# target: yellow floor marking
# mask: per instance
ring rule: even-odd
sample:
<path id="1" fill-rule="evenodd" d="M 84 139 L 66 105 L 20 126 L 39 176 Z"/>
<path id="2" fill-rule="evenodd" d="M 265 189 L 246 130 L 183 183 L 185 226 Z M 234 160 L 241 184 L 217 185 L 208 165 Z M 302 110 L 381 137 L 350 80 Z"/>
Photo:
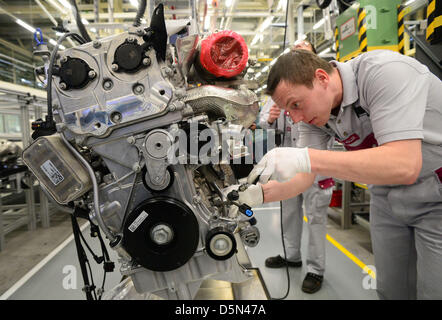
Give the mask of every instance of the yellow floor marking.
<path id="1" fill-rule="evenodd" d="M 374 271 L 366 265 L 359 259 L 350 252 L 333 238 L 328 234 L 326 234 L 326 239 L 344 254 L 352 261 L 368 274 L 374 279 L 376 279 L 376 275 Z M 308 217 L 304 216 L 304 222 L 308 222 L 307 218 Z"/>

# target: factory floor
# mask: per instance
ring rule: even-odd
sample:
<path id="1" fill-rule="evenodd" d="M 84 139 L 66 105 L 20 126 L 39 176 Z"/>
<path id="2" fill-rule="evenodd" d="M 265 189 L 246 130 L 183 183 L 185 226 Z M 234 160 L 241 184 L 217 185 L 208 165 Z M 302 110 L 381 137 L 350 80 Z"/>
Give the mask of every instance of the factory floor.
<path id="1" fill-rule="evenodd" d="M 5 249 L 0 252 L 0 298 L 19 299 L 85 299 L 81 290 L 65 290 L 66 280 L 72 268 L 78 265 L 74 242 L 72 237 L 70 216 L 62 212 L 51 215 L 51 227 L 44 229 L 40 225 L 36 231 L 29 231 L 24 227 L 7 235 Z M 306 299 L 378 299 L 375 290 L 366 286 L 369 276 L 362 270 L 365 265 L 374 266 L 369 231 L 355 223 L 349 230 L 341 230 L 338 217 L 331 209 L 327 226 L 326 267 L 322 289 L 314 294 L 303 293 L 300 288 L 305 274 L 305 268 L 290 268 L 290 278 L 291 288 L 287 300 Z M 283 253 L 280 236 L 278 203 L 271 203 L 256 211 L 261 237 L 260 243 L 254 248 L 246 248 L 252 266 L 259 269 L 264 284 L 271 298 L 282 297 L 286 292 L 287 278 L 285 269 L 269 269 L 264 266 L 265 257 Z M 121 276 L 117 270 L 107 275 L 106 289 L 111 288 L 120 282 Z M 91 265 L 96 275 L 95 284 L 100 287 L 102 278 L 102 269 L 92 260 Z M 89 234 L 89 229 L 81 219 L 85 235 Z M 114 251 L 110 250 L 111 259 L 116 257 Z M 77 282 L 82 283 L 81 275 L 79 271 Z M 306 250 L 305 241 L 303 241 L 302 252 Z M 91 246 L 97 248 L 97 240 Z"/>
<path id="2" fill-rule="evenodd" d="M 340 218 L 333 209 L 329 209 L 329 216 L 327 224 L 326 249 L 326 263 L 323 283 L 321 289 L 313 294 L 306 294 L 300 289 L 306 273 L 305 259 L 307 247 L 307 231 L 304 224 L 301 245 L 301 252 L 303 263 L 302 268 L 289 268 L 290 280 L 290 291 L 286 300 L 378 300 L 375 288 L 375 282 L 367 273 L 365 268 L 374 269 L 374 260 L 371 247 L 370 235 L 368 230 L 356 224 L 352 225 L 350 229 L 344 230 L 340 229 Z M 287 292 L 287 275 L 286 268 L 274 269 L 265 267 L 265 258 L 279 254 L 283 257 L 283 249 L 281 240 L 279 203 L 268 203 L 261 208 L 253 210 L 258 221 L 257 226 L 262 234 L 258 246 L 251 248 L 247 248 L 248 255 L 253 267 L 259 268 L 271 298 L 282 298 Z"/>

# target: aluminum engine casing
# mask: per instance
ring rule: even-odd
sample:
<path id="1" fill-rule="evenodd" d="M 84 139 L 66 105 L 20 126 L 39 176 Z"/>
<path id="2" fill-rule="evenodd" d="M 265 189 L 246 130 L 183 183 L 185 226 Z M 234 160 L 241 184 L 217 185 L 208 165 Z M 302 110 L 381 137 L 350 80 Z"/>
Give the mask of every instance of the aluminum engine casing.
<path id="1" fill-rule="evenodd" d="M 190 209 L 198 221 L 199 240 L 194 254 L 185 264 L 173 270 L 161 272 L 146 269 L 130 256 L 121 241 L 114 247 L 120 258 L 122 275 L 130 275 L 138 293 L 150 292 L 167 299 L 192 299 L 203 280 L 209 278 L 237 282 L 248 280 L 248 272 L 238 263 L 236 255 L 224 260 L 214 260 L 206 253 L 205 236 L 214 227 L 222 226 L 239 234 L 240 226 L 250 227 L 249 223 L 240 217 L 227 215 L 214 206 L 217 195 L 215 191 L 203 185 L 216 183 L 218 190 L 228 186 L 235 180 L 231 172 L 223 179 L 210 179 L 196 171 L 204 165 L 184 163 L 170 164 L 164 153 L 153 154 L 149 151 L 159 143 L 173 143 L 168 136 L 183 128 L 183 124 L 200 123 L 216 131 L 221 135 L 223 130 L 232 130 L 231 123 L 247 128 L 254 120 L 258 111 L 258 100 L 255 94 L 245 88 L 226 88 L 211 86 L 191 87 L 186 82 L 185 72 L 179 66 L 188 68 L 189 54 L 178 52 L 177 57 L 186 57 L 186 63 L 175 63 L 173 59 L 159 60 L 153 47 L 143 56 L 151 62 L 132 73 L 113 71 L 115 49 L 126 42 L 145 44 L 141 32 L 133 29 L 127 32 L 65 50 L 56 61 L 60 64 L 71 59 L 82 59 L 94 72 L 83 88 L 66 88 L 56 76 L 53 81 L 53 107 L 58 129 L 90 164 L 94 171 L 98 186 L 99 212 L 95 211 L 93 191 L 89 191 L 75 202 L 89 208 L 91 220 L 121 239 L 125 220 L 130 213 L 145 200 L 160 195 L 178 200 Z M 166 57 L 175 57 L 174 48 L 169 46 Z M 158 133 L 159 141 L 147 140 L 153 132 Z M 99 224 L 98 214 L 103 219 L 104 225 Z M 190 53 L 196 48 L 188 47 Z"/>
<path id="2" fill-rule="evenodd" d="M 59 80 L 53 81 L 53 99 L 58 108 L 61 123 L 75 135 L 87 135 L 102 136 L 114 128 L 138 119 L 165 113 L 174 91 L 172 84 L 166 80 L 162 73 L 169 69 L 164 64 L 160 65 L 157 60 L 153 49 L 149 50 L 146 58 L 150 59 L 151 65 L 134 73 L 117 72 L 112 70 L 113 55 L 117 47 L 123 43 L 126 39 L 131 38 L 139 44 L 144 44 L 143 38 L 135 33 L 125 33 L 99 40 L 100 46 L 89 43 L 64 51 L 61 55 L 59 61 L 68 58 L 79 58 L 85 61 L 97 74 L 88 85 L 80 90 L 61 90 Z M 117 112 L 120 113 L 122 119 L 114 122 L 111 115 Z M 110 90 L 106 88 L 110 81 L 111 82 Z"/>

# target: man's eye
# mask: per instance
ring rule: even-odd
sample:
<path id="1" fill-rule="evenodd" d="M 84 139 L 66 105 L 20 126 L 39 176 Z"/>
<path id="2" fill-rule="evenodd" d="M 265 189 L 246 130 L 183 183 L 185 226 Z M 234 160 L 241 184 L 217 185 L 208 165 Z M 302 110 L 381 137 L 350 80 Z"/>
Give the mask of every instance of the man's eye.
<path id="1" fill-rule="evenodd" d="M 295 103 L 292 105 L 292 109 L 298 109 L 299 107 L 299 103 Z"/>

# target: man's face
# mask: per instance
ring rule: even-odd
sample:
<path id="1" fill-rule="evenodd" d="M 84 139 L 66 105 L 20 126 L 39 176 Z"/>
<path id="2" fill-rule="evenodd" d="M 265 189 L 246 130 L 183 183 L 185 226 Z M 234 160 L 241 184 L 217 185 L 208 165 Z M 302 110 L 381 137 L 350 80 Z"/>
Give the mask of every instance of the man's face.
<path id="1" fill-rule="evenodd" d="M 317 126 L 322 126 L 326 124 L 329 119 L 333 103 L 330 94 L 326 88 L 329 87 L 315 78 L 311 89 L 304 85 L 296 85 L 282 80 L 278 85 L 272 97 L 273 101 L 277 104 L 279 108 L 284 109 L 288 112 L 291 118 L 295 123 L 302 122 Z"/>

